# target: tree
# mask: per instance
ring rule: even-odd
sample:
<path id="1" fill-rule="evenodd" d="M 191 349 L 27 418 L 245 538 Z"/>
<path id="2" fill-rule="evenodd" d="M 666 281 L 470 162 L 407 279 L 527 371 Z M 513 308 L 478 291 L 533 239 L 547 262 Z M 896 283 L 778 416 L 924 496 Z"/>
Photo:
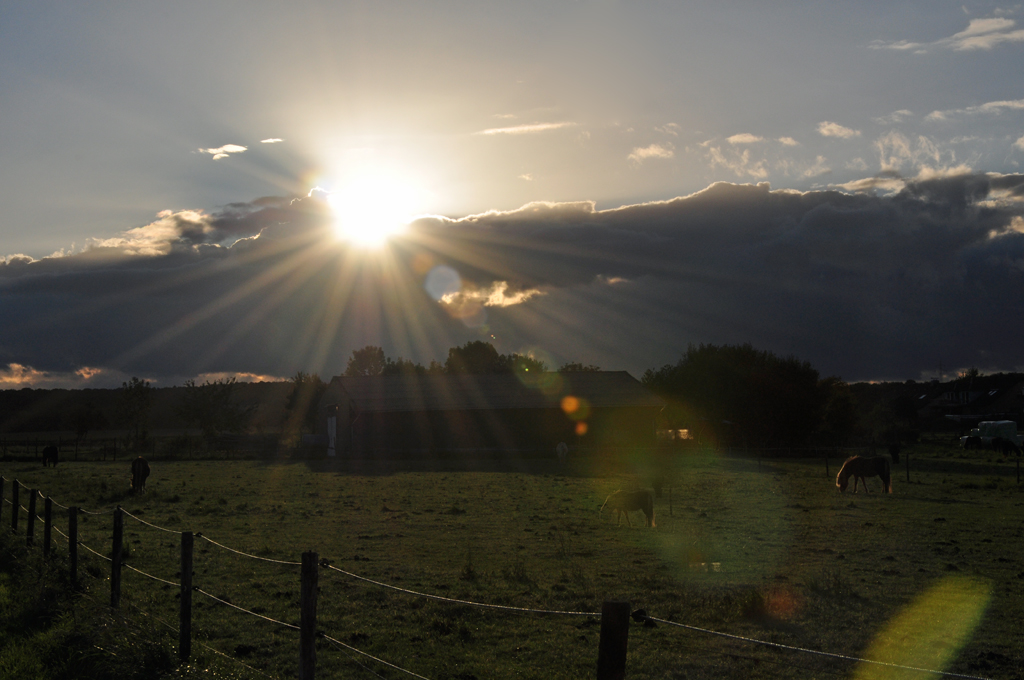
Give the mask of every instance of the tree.
<path id="1" fill-rule="evenodd" d="M 462 346 L 450 348 L 448 357 L 445 363 L 445 372 L 451 374 L 459 373 L 476 374 L 507 373 L 511 371 L 507 357 L 500 355 L 494 347 L 489 343 L 481 341 L 471 341 Z"/>
<path id="2" fill-rule="evenodd" d="M 642 382 L 669 402 L 666 416 L 672 429 L 685 428 L 695 432 L 705 432 L 719 439 L 739 439 L 747 443 L 762 446 L 804 443 L 819 429 L 823 400 L 818 384 L 818 373 L 809 364 L 792 357 L 780 358 L 772 353 L 758 350 L 747 344 L 737 346 L 691 345 L 676 364 L 645 372 Z"/>
<path id="3" fill-rule="evenodd" d="M 319 403 L 328 386 L 316 373 L 308 374 L 300 371 L 291 380 L 293 386 L 286 403 L 288 414 L 286 429 L 291 432 L 296 432 L 305 429 L 311 432 L 316 430 Z"/>
<path id="4" fill-rule="evenodd" d="M 833 445 L 843 445 L 852 435 L 857 425 L 857 409 L 855 400 L 848 384 L 837 377 L 831 376 L 820 381 L 819 385 L 824 403 L 820 430 L 823 437 L 826 442 Z"/>
<path id="5" fill-rule="evenodd" d="M 602 370 L 601 368 L 595 365 L 585 365 L 581 363 L 573 362 L 567 362 L 558 369 L 558 373 L 584 372 L 598 372 Z"/>
<path id="6" fill-rule="evenodd" d="M 136 449 L 140 448 L 144 442 L 147 435 L 146 429 L 152 400 L 152 389 L 149 382 L 133 376 L 130 381 L 123 383 L 118 402 L 118 419 L 129 431 L 129 448 Z"/>
<path id="7" fill-rule="evenodd" d="M 240 406 L 231 401 L 237 383 L 234 377 L 225 380 L 207 381 L 201 385 L 190 379 L 184 383 L 185 390 L 177 408 L 178 414 L 188 425 L 199 428 L 208 443 L 212 443 L 218 435 L 224 432 L 238 433 L 245 429 L 253 409 Z"/>
<path id="8" fill-rule="evenodd" d="M 387 363 L 383 348 L 369 345 L 361 349 L 353 351 L 343 375 L 350 377 L 357 376 L 375 376 L 383 374 Z"/>

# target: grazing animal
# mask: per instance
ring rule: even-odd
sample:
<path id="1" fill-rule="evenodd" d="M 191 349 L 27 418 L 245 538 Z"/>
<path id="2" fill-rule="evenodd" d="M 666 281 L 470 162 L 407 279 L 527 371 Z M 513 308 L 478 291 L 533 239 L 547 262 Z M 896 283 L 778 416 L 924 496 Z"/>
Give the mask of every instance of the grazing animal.
<path id="1" fill-rule="evenodd" d="M 44 467 L 48 467 L 51 462 L 54 468 L 58 462 L 58 454 L 59 452 L 57 446 L 49 445 L 44 447 L 42 453 L 42 460 Z"/>
<path id="2" fill-rule="evenodd" d="M 892 493 L 890 466 L 889 459 L 883 456 L 869 457 L 852 456 L 845 461 L 837 476 L 836 486 L 844 493 L 848 485 L 848 480 L 852 476 L 855 480 L 853 493 L 856 493 L 858 482 L 863 483 L 865 491 L 869 492 L 866 482 L 866 478 L 876 476 L 881 478 L 884 492 Z"/>
<path id="3" fill-rule="evenodd" d="M 145 493 L 146 480 L 150 473 L 150 467 L 148 463 L 142 456 L 138 456 L 131 464 L 131 488 L 133 493 Z"/>
<path id="4" fill-rule="evenodd" d="M 646 518 L 646 526 L 655 527 L 655 514 L 653 502 L 653 494 L 649 491 L 643 490 L 628 492 L 619 490 L 610 495 L 601 507 L 601 513 L 606 506 L 617 512 L 617 527 L 620 523 L 621 517 L 625 513 L 629 527 L 631 524 L 629 516 L 630 511 L 642 510 Z"/>

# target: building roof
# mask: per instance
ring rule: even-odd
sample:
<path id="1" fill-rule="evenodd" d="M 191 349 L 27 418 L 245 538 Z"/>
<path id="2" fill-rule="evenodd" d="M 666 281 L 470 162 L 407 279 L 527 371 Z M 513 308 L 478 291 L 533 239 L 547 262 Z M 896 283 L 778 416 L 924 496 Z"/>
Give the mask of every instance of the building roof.
<path id="1" fill-rule="evenodd" d="M 602 372 L 547 373 L 524 376 L 508 374 L 469 375 L 463 374 L 336 377 L 332 380 L 322 403 L 341 403 L 346 395 L 360 412 L 383 412 L 524 409 L 559 408 L 564 397 L 576 397 L 593 408 L 614 408 L 631 407 L 662 408 L 663 402 L 627 372 Z"/>

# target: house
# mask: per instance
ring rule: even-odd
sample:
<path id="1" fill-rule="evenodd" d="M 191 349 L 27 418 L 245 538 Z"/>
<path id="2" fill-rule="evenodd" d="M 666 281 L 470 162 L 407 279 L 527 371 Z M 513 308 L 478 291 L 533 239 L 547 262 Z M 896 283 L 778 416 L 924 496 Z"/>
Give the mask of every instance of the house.
<path id="1" fill-rule="evenodd" d="M 463 451 L 485 451 L 531 453 L 553 456 L 557 446 L 564 442 L 570 447 L 651 447 L 655 441 L 655 420 L 664 403 L 627 372 L 589 372 L 522 374 L 419 374 L 384 376 L 334 377 L 321 400 L 322 420 L 328 443 L 328 455 L 355 456 Z"/>

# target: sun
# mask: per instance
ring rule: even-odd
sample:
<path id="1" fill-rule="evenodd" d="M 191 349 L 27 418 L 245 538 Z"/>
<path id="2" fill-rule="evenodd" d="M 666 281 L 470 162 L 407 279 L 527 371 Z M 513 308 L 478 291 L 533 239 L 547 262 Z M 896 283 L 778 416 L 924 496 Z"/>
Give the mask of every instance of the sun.
<path id="1" fill-rule="evenodd" d="M 424 192 L 400 172 L 378 167 L 368 167 L 350 173 L 338 188 L 328 193 L 327 200 L 334 214 L 334 230 L 337 238 L 365 247 L 379 247 L 389 239 L 402 233 L 421 210 Z"/>

